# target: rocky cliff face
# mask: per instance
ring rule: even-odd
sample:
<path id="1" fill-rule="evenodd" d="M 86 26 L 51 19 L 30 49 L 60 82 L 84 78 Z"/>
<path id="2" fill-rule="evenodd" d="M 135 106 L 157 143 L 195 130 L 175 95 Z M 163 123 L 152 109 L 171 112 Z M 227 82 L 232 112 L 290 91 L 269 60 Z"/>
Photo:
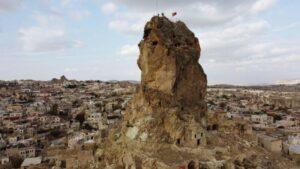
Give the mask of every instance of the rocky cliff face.
<path id="1" fill-rule="evenodd" d="M 164 17 L 153 17 L 146 25 L 145 27 L 143 40 L 139 43 L 140 53 L 138 64 L 142 72 L 141 79 L 141 87 L 142 91 L 145 95 L 145 99 L 151 102 L 152 99 L 157 99 L 164 102 L 180 104 L 181 106 L 194 105 L 203 102 L 206 91 L 206 76 L 202 68 L 198 63 L 201 50 L 198 39 L 194 35 L 186 26 L 183 22 L 178 22 L 174 23 Z"/>
<path id="2" fill-rule="evenodd" d="M 206 107 L 204 100 L 207 82 L 205 73 L 199 63 L 200 51 L 201 51 L 198 39 L 194 35 L 186 26 L 183 22 L 172 22 L 165 17 L 154 17 L 145 25 L 143 40 L 139 43 L 140 53 L 138 64 L 142 72 L 140 88 L 138 93 L 133 100 L 132 104 L 125 115 L 123 129 L 124 135 L 131 140 L 138 140 L 144 142 L 176 144 L 179 146 L 190 146 L 194 147 L 205 143 L 204 131 Z"/>

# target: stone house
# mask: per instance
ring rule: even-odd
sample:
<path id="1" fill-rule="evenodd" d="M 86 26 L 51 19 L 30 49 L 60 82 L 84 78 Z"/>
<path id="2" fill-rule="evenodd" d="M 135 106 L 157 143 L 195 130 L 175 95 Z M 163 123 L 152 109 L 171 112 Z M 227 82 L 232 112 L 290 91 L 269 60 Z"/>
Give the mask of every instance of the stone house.
<path id="1" fill-rule="evenodd" d="M 260 114 L 258 115 L 251 115 L 251 120 L 253 123 L 266 124 L 272 124 L 274 119 L 273 118 L 272 116 L 268 116 L 267 114 Z"/>
<path id="2" fill-rule="evenodd" d="M 12 120 L 16 120 L 22 118 L 23 114 L 19 112 L 14 112 L 9 114 L 9 118 Z"/>
<path id="3" fill-rule="evenodd" d="M 6 152 L 9 156 L 18 155 L 22 157 L 23 158 L 28 158 L 35 157 L 37 153 L 36 148 L 32 147 L 26 147 L 24 148 L 15 148 L 7 149 Z"/>
<path id="4" fill-rule="evenodd" d="M 252 126 L 246 122 L 244 121 L 240 121 L 236 122 L 236 124 L 234 130 L 236 134 L 243 135 L 251 135 L 253 133 L 252 128 Z"/>
<path id="5" fill-rule="evenodd" d="M 280 127 L 286 128 L 288 127 L 292 127 L 297 125 L 297 123 L 296 119 L 292 116 L 284 116 L 286 117 L 282 120 L 276 121 L 275 125 L 277 128 Z"/>
<path id="6" fill-rule="evenodd" d="M 283 152 L 294 159 L 299 160 L 300 162 L 300 135 L 296 135 L 294 136 L 288 136 L 288 138 L 283 144 Z"/>
<path id="7" fill-rule="evenodd" d="M 9 157 L 5 156 L 0 156 L 0 165 L 3 165 L 9 163 Z"/>
<path id="8" fill-rule="evenodd" d="M 197 147 L 201 146 L 206 145 L 206 136 L 205 129 L 204 129 L 196 123 L 192 122 L 192 124 L 189 124 L 189 127 L 187 127 L 187 131 L 182 135 L 178 135 L 176 141 L 175 139 L 175 144 L 178 146 L 184 146 Z"/>
<path id="9" fill-rule="evenodd" d="M 81 132 L 77 132 L 79 133 L 73 133 L 73 135 L 71 136 L 69 136 L 68 141 L 68 147 L 71 148 L 75 148 L 79 143 L 83 143 L 85 137 L 85 133 Z"/>
<path id="10" fill-rule="evenodd" d="M 11 136 L 7 138 L 9 139 L 8 140 L 9 144 L 16 144 L 19 139 L 17 136 Z"/>
<path id="11" fill-rule="evenodd" d="M 96 123 L 100 121 L 101 119 L 102 121 L 102 114 L 100 113 L 90 113 L 87 118 L 87 121 L 92 123 Z"/>
<path id="12" fill-rule="evenodd" d="M 2 137 L 1 139 L 1 134 L 0 137 L 0 149 L 4 148 L 5 146 L 6 148 L 6 142 Z"/>
<path id="13" fill-rule="evenodd" d="M 60 123 L 61 121 L 60 117 L 56 116 L 52 116 L 51 119 L 52 123 Z"/>
<path id="14" fill-rule="evenodd" d="M 277 153 L 281 153 L 282 149 L 282 140 L 277 138 L 262 134 L 259 134 L 258 137 L 258 145 L 259 145 L 264 148 L 271 152 Z"/>
<path id="15" fill-rule="evenodd" d="M 44 124 L 48 121 L 48 117 L 46 116 L 41 116 L 40 118 L 39 116 L 39 121 L 43 124 Z"/>
<path id="16" fill-rule="evenodd" d="M 33 158 L 24 158 L 26 159 L 22 162 L 21 167 L 21 169 L 28 169 L 32 166 L 34 166 L 38 165 L 42 163 L 42 158 L 40 157 L 35 157 Z"/>

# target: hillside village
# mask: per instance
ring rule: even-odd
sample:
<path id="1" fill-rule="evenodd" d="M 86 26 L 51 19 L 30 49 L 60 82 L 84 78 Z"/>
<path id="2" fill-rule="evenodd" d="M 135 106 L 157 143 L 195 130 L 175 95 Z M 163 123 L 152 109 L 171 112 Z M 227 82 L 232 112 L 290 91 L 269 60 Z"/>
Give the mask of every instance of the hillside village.
<path id="1" fill-rule="evenodd" d="M 19 166 L 26 168 L 33 165 L 45 167 L 68 168 L 85 165 L 95 160 L 95 148 L 102 139 L 108 136 L 110 127 L 122 120 L 123 113 L 127 105 L 136 89 L 136 83 L 128 82 L 75 81 L 70 81 L 63 77 L 48 82 L 24 81 L 1 82 L 0 93 L 1 100 L 0 105 L 0 164 L 4 167 Z M 255 144 L 272 153 L 278 154 L 294 161 L 300 160 L 300 121 L 299 92 L 293 92 L 279 93 L 275 91 L 267 91 L 261 90 L 216 88 L 208 88 L 206 99 L 208 110 L 207 132 L 226 132 L 243 137 L 250 138 L 249 145 Z"/>
<path id="2" fill-rule="evenodd" d="M 57 157 L 62 153 L 52 153 L 58 150 L 65 150 L 80 149 L 86 146 L 93 146 L 100 138 L 104 136 L 111 126 L 122 118 L 122 114 L 136 87 L 134 83 L 126 82 L 77 81 L 69 81 L 63 76 L 59 79 L 54 79 L 48 82 L 26 81 L 21 81 L 1 82 L 0 85 L 0 148 L 0 162 L 1 166 L 21 166 L 25 168 L 33 163 L 45 165 L 54 165 L 53 162 L 57 162 Z M 63 160 L 62 166 L 66 166 L 66 159 Z"/>
<path id="3" fill-rule="evenodd" d="M 271 152 L 280 154 L 291 159 L 299 160 L 299 152 L 300 148 L 299 144 L 300 138 L 300 105 L 299 92 L 282 92 L 247 89 L 235 89 L 209 88 L 207 99 L 209 109 L 208 120 L 210 124 L 209 126 L 209 130 L 230 130 L 239 135 L 247 137 L 248 136 L 254 137 L 254 144 L 256 144 Z"/>

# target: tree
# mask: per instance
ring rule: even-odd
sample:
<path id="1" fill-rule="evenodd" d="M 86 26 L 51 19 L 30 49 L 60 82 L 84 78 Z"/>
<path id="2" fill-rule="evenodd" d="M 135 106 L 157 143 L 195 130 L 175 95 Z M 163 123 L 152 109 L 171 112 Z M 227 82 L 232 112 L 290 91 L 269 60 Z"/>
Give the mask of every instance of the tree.
<path id="1" fill-rule="evenodd" d="M 53 104 L 49 112 L 49 114 L 54 115 L 58 115 L 58 104 L 54 103 L 56 104 Z"/>
<path id="2" fill-rule="evenodd" d="M 57 138 L 63 133 L 59 130 L 52 130 L 50 133 L 50 134 L 53 138 Z"/>
<path id="3" fill-rule="evenodd" d="M 96 129 L 92 127 L 89 123 L 85 123 L 83 127 L 82 128 L 90 131 L 95 130 L 96 130 Z"/>
<path id="4" fill-rule="evenodd" d="M 15 156 L 10 156 L 9 159 L 13 168 L 20 168 L 23 161 L 22 157 L 21 157 L 17 155 L 13 155 Z"/>
<path id="5" fill-rule="evenodd" d="M 80 113 L 76 115 L 75 120 L 81 123 L 80 124 L 82 127 L 82 125 L 85 120 L 85 114 L 84 113 Z"/>
<path id="6" fill-rule="evenodd" d="M 9 169 L 13 168 L 13 167 L 11 163 L 5 163 L 7 164 L 0 165 L 0 168 L 3 169 Z"/>
<path id="7" fill-rule="evenodd" d="M 281 115 L 276 114 L 273 116 L 274 120 L 274 121 L 278 121 L 282 120 L 282 119 Z"/>
<path id="8" fill-rule="evenodd" d="M 222 102 L 218 105 L 223 109 L 226 107 L 226 103 L 224 102 Z"/>

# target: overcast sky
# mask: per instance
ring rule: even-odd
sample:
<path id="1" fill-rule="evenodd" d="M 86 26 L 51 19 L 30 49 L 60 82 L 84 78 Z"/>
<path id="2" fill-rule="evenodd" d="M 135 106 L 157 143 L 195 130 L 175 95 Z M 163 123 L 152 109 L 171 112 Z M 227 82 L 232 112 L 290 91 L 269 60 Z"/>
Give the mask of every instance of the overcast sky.
<path id="1" fill-rule="evenodd" d="M 159 0 L 157 9 L 154 0 L 24 0 L 0 0 L 0 80 L 27 79 L 46 80 L 63 75 L 70 79 L 85 80 L 89 79 L 106 80 L 140 80 L 140 72 L 136 64 L 138 53 L 137 43 L 141 40 L 144 24 L 158 11 L 170 17 L 171 13 L 175 11 L 179 14 L 171 19 L 184 21 L 199 39 L 202 50 L 200 62 L 208 76 L 209 84 L 223 83 L 238 84 L 251 84 L 274 83 L 279 80 L 300 79 L 300 0 L 294 0 Z"/>

